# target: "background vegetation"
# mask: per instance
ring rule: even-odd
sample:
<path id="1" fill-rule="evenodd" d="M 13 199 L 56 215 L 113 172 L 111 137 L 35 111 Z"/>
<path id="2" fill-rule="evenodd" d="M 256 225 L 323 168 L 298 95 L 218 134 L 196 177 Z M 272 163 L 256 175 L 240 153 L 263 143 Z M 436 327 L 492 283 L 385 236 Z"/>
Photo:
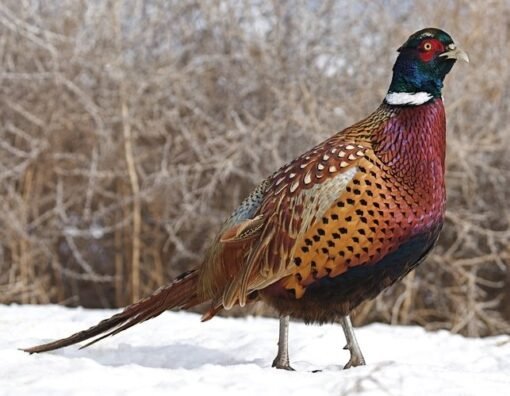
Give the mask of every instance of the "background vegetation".
<path id="1" fill-rule="evenodd" d="M 286 1 L 268 0 L 84 1 L 3 0 L 0 7 L 0 303 L 56 303 L 94 307 L 121 306 L 148 294 L 183 270 L 198 265 L 208 242 L 224 218 L 261 179 L 306 149 L 371 112 L 380 104 L 389 83 L 396 48 L 414 31 L 427 26 L 438 26 L 451 33 L 458 43 L 469 52 L 472 63 L 457 65 L 448 79 L 444 93 L 448 116 L 448 220 L 439 244 L 430 258 L 403 282 L 357 310 L 357 323 L 376 320 L 443 328 L 473 336 L 500 333 L 510 328 L 510 207 L 509 203 L 510 161 L 510 80 L 508 46 L 510 39 L 510 1 Z M 258 305 L 251 312 L 270 314 Z"/>

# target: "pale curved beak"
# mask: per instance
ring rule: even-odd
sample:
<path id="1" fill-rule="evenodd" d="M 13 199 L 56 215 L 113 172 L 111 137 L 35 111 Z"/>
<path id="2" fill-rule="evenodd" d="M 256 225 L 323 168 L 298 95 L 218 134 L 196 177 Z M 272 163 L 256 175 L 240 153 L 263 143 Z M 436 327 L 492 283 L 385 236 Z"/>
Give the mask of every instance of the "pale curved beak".
<path id="1" fill-rule="evenodd" d="M 469 58 L 466 52 L 463 50 L 459 48 L 453 48 L 439 55 L 441 57 L 445 57 L 448 59 L 453 59 L 457 60 L 464 61 L 469 64 Z"/>

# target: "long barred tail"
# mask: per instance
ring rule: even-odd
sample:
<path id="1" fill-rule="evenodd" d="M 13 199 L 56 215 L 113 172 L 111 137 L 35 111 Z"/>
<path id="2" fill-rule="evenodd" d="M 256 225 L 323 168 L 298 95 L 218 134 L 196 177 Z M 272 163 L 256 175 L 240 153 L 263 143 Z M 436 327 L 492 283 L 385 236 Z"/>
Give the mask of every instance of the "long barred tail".
<path id="1" fill-rule="evenodd" d="M 105 338 L 116 334 L 144 321 L 156 317 L 168 309 L 177 308 L 187 309 L 202 302 L 197 295 L 197 288 L 198 273 L 197 269 L 184 273 L 177 277 L 173 283 L 159 289 L 150 296 L 126 307 L 123 311 L 109 318 L 86 330 L 74 334 L 68 337 L 45 344 L 23 349 L 27 353 L 38 353 L 50 351 L 78 343 L 96 336 L 102 335 L 93 340 L 80 348 L 84 348 L 93 344 Z"/>

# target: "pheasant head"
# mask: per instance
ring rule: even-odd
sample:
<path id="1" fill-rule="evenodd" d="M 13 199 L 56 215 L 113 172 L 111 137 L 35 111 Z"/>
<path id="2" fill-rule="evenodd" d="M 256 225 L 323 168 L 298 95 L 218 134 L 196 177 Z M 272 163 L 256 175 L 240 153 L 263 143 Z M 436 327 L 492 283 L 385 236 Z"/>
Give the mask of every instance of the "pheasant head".
<path id="1" fill-rule="evenodd" d="M 441 30 L 433 28 L 428 28 L 419 31 L 410 36 L 408 40 L 397 50 L 400 52 L 393 68 L 393 76 L 389 90 L 384 101 L 391 105 L 419 105 L 425 103 L 434 98 L 440 97 L 444 79 L 457 60 L 469 62 L 469 58 L 465 52 L 456 46 L 449 34 Z"/>

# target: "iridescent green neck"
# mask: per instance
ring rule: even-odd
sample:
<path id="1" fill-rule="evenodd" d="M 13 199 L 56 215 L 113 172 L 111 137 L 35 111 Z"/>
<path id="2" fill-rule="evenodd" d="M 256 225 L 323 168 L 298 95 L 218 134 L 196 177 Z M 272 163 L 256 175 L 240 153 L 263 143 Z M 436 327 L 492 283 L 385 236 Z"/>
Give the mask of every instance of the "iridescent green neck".
<path id="1" fill-rule="evenodd" d="M 388 92 L 401 93 L 410 93 L 425 92 L 431 95 L 431 97 L 436 98 L 441 97 L 441 92 L 443 85 L 444 74 L 440 73 L 432 73 L 422 70 L 419 63 L 401 54 L 397 59 L 393 69 L 393 77 Z"/>

